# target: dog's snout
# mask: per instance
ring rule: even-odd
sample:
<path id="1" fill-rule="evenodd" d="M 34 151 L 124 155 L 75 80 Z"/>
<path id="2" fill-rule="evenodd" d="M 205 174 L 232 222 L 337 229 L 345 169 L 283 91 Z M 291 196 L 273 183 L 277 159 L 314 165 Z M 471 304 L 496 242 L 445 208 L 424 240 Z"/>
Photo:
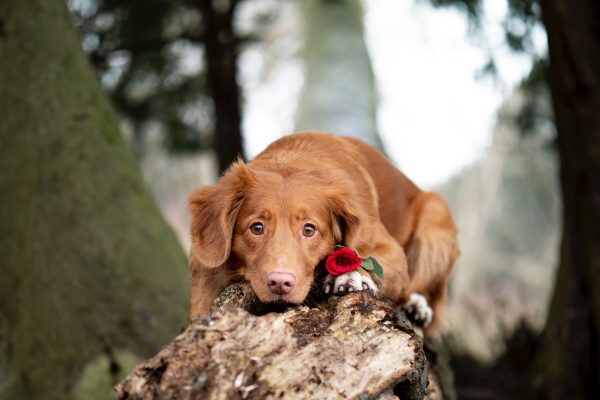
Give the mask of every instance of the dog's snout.
<path id="1" fill-rule="evenodd" d="M 292 273 L 282 272 L 272 272 L 267 275 L 267 284 L 270 290 L 275 294 L 286 294 L 290 293 L 296 282 L 296 277 Z"/>

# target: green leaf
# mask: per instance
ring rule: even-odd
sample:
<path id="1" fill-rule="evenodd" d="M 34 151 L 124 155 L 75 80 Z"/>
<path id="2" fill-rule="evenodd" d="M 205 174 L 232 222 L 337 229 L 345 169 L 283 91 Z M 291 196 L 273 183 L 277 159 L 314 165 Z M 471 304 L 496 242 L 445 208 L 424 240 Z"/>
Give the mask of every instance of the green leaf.
<path id="1" fill-rule="evenodd" d="M 375 267 L 373 263 L 373 259 L 372 258 L 368 258 L 362 261 L 361 267 L 367 271 L 372 271 L 376 268 Z"/>
<path id="2" fill-rule="evenodd" d="M 373 258 L 371 257 L 368 259 L 372 260 L 372 265 L 373 263 L 374 268 L 373 272 L 377 275 L 382 279 L 384 278 L 384 274 L 383 267 Z"/>
<path id="3" fill-rule="evenodd" d="M 369 258 L 363 260 L 361 266 L 364 270 L 368 271 L 372 271 L 374 273 L 382 279 L 384 278 L 384 273 L 383 268 L 373 257 L 369 257 Z"/>
<path id="4" fill-rule="evenodd" d="M 335 245 L 334 248 L 334 250 L 341 249 L 341 248 L 345 248 L 347 246 L 339 245 Z"/>

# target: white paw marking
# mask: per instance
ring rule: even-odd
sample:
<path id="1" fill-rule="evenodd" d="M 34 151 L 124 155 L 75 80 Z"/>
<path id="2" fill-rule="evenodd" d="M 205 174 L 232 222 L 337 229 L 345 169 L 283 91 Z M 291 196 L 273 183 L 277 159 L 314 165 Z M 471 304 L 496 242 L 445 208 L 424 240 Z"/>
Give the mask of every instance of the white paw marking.
<path id="1" fill-rule="evenodd" d="M 426 299 L 423 295 L 416 293 L 412 293 L 409 298 L 409 299 L 403 306 L 404 310 L 418 323 L 422 323 L 423 327 L 427 327 L 432 321 L 433 317 L 433 310 L 430 308 Z"/>
<path id="2" fill-rule="evenodd" d="M 376 294 L 378 290 L 377 286 L 371 278 L 356 271 L 345 273 L 337 276 L 329 275 L 325 278 L 324 290 L 326 294 L 330 293 L 338 295 L 356 291 L 369 290 Z"/>

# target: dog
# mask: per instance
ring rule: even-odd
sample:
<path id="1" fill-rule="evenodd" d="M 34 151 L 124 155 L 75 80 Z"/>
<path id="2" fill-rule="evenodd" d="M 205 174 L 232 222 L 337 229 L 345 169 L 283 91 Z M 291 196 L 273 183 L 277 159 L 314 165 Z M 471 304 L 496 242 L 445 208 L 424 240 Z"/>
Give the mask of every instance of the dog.
<path id="1" fill-rule="evenodd" d="M 189 198 L 192 243 L 190 262 L 192 280 L 190 320 L 209 313 L 211 305 L 220 292 L 232 281 L 248 280 L 261 302 L 303 303 L 316 283 L 324 261 L 338 244 L 354 249 L 362 258 L 373 257 L 384 269 L 383 279 L 362 269 L 335 276 L 328 275 L 324 280 L 324 291 L 339 295 L 366 289 L 405 308 L 417 322 L 432 329 L 437 325 L 439 311 L 446 299 L 448 280 L 455 260 L 459 254 L 456 229 L 447 203 L 436 193 L 422 191 L 373 147 L 356 138 L 335 136 L 324 132 L 300 132 L 278 139 L 248 164 L 238 161 L 227 170 L 216 185 L 199 188 Z"/>

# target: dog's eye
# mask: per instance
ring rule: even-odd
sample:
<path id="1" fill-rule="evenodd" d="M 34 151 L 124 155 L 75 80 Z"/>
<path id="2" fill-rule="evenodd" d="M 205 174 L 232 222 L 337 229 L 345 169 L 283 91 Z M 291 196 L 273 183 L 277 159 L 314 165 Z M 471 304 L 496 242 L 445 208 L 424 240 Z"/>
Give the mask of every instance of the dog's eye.
<path id="1" fill-rule="evenodd" d="M 305 224 L 303 228 L 303 235 L 306 237 L 312 237 L 314 236 L 316 232 L 316 228 L 314 225 L 310 224 Z"/>
<path id="2" fill-rule="evenodd" d="M 252 234 L 257 235 L 262 235 L 264 230 L 263 225 L 262 223 L 255 223 L 250 226 L 250 230 Z"/>

